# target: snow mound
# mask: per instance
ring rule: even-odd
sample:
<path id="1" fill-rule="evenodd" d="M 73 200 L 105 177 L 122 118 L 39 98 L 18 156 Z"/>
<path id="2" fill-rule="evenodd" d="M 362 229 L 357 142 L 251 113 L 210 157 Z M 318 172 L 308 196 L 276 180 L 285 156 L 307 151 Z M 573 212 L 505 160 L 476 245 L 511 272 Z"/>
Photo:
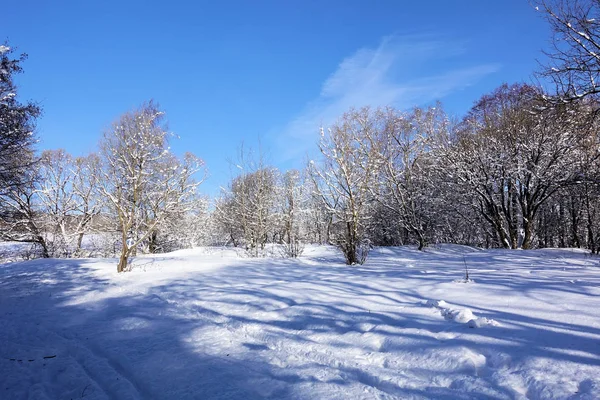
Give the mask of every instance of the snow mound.
<path id="1" fill-rule="evenodd" d="M 487 326 L 499 326 L 498 322 L 492 319 L 489 319 L 485 317 L 481 317 L 479 318 L 475 318 L 468 321 L 467 323 L 470 328 L 479 328 Z"/>
<path id="2" fill-rule="evenodd" d="M 475 317 L 470 309 L 466 308 L 464 309 L 460 309 L 440 308 L 441 315 L 448 320 L 452 320 L 456 321 L 460 323 L 466 323 L 470 321 L 475 319 Z"/>
<path id="3" fill-rule="evenodd" d="M 466 279 L 462 278 L 464 279 L 458 279 L 452 281 L 455 283 L 474 283 L 476 282 L 472 279 Z"/>
<path id="4" fill-rule="evenodd" d="M 471 328 L 479 328 L 487 326 L 500 326 L 495 320 L 483 317 L 476 317 L 469 308 L 451 308 L 448 303 L 443 300 L 433 300 L 431 299 L 426 301 L 426 306 L 433 307 L 439 309 L 442 316 L 446 319 L 455 321 L 459 323 L 467 324 Z"/>
<path id="5" fill-rule="evenodd" d="M 427 300 L 426 305 L 430 307 L 443 308 L 449 307 L 448 306 L 448 304 L 443 300 Z"/>

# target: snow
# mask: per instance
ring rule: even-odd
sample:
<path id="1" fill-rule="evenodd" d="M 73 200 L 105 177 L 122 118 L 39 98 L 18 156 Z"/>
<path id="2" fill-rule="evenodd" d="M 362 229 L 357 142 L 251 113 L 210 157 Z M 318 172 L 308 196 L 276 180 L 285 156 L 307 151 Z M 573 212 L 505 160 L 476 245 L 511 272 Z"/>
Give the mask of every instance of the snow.
<path id="1" fill-rule="evenodd" d="M 375 248 L 364 266 L 346 266 L 337 251 L 330 247 L 308 247 L 299 260 L 239 258 L 231 249 L 202 248 L 134 259 L 132 272 L 116 274 L 116 259 L 31 260 L 0 265 L 0 397 L 8 399 L 198 399 L 311 399 L 439 399 L 600 399 L 600 260 L 582 251 L 564 250 L 504 251 L 445 245 L 420 252 L 413 248 Z M 474 281 L 467 284 L 456 281 L 464 275 L 465 262 Z"/>
<path id="2" fill-rule="evenodd" d="M 427 306 L 434 307 L 440 310 L 441 315 L 445 317 L 448 320 L 453 320 L 460 323 L 467 323 L 470 328 L 478 328 L 489 325 L 494 326 L 500 325 L 495 320 L 486 318 L 477 318 L 469 308 L 460 308 L 456 309 L 450 308 L 448 304 L 443 300 L 428 300 L 426 303 Z M 455 280 L 452 282 L 462 282 L 459 280 Z"/>
<path id="3" fill-rule="evenodd" d="M 28 243 L 10 242 L 0 241 L 0 262 L 9 262 L 21 260 L 26 258 L 27 254 L 32 253 L 32 245 Z"/>

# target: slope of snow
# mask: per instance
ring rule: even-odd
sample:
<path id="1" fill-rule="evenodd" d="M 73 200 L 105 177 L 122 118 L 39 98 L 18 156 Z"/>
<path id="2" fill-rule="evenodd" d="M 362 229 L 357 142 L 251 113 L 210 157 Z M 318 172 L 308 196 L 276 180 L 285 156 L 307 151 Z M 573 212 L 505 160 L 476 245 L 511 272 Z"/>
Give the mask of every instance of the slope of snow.
<path id="1" fill-rule="evenodd" d="M 375 248 L 365 266 L 346 266 L 334 248 L 311 246 L 299 260 L 238 258 L 232 250 L 198 249 L 135 259 L 132 273 L 117 274 L 115 259 L 39 260 L 0 265 L 0 398 L 13 399 L 372 399 L 600 399 L 600 260 L 580 251 L 562 250 L 515 251 L 486 251 L 460 246 L 441 246 L 421 253 L 411 248 Z M 461 282 L 466 261 L 473 282 Z"/>

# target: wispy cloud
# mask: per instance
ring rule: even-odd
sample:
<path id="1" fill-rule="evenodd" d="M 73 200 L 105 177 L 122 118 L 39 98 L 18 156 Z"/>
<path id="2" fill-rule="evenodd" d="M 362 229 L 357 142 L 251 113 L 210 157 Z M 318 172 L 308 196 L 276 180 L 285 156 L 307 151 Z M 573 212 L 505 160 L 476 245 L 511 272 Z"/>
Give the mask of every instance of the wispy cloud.
<path id="1" fill-rule="evenodd" d="M 392 105 L 398 108 L 403 109 L 441 99 L 452 92 L 474 84 L 483 77 L 498 70 L 500 65 L 494 64 L 478 65 L 444 70 L 442 66 L 465 52 L 464 46 L 460 43 L 443 42 L 427 36 L 391 36 L 383 39 L 377 49 L 363 48 L 341 62 L 337 69 L 323 84 L 320 94 L 306 106 L 304 110 L 277 134 L 276 144 L 279 156 L 283 162 L 300 157 L 308 150 L 314 147 L 317 140 L 319 127 L 329 125 L 351 107 Z"/>

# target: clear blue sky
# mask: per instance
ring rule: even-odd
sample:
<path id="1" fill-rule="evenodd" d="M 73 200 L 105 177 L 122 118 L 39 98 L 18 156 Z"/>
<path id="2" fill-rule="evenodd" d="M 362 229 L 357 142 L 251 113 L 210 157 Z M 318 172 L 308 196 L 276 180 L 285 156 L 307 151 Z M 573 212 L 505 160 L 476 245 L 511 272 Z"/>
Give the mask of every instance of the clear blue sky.
<path id="1" fill-rule="evenodd" d="M 385 1 L 381 0 L 263 1 L 133 1 L 123 0 L 83 1 L 12 0 L 4 2 L 0 39 L 30 55 L 19 78 L 20 98 L 39 101 L 45 111 L 38 125 L 40 149 L 63 148 L 78 156 L 94 150 L 103 130 L 122 113 L 153 97 L 167 113 L 169 128 L 181 138 L 171 144 L 176 153 L 192 151 L 206 161 L 211 177 L 203 189 L 213 196 L 230 178 L 229 160 L 233 159 L 241 142 L 256 149 L 259 137 L 271 163 L 283 169 L 302 166 L 306 153 L 315 153 L 319 125 L 328 125 L 351 106 L 391 104 L 403 109 L 441 99 L 448 111 L 460 116 L 481 96 L 504 82 L 530 81 L 550 37 L 549 28 L 527 0 L 482 1 L 476 0 Z"/>

